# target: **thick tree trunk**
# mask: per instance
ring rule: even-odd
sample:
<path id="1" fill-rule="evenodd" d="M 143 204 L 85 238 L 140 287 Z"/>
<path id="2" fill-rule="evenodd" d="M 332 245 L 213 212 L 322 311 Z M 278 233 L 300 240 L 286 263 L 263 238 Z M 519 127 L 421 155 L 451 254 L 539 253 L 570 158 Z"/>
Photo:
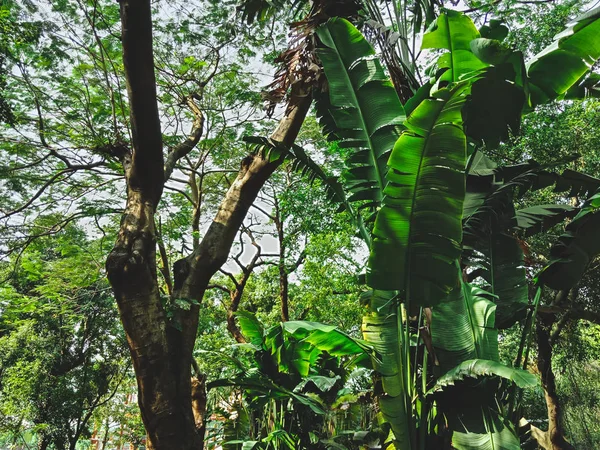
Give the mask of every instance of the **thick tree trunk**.
<path id="1" fill-rule="evenodd" d="M 120 0 L 122 30 L 123 55 L 131 113 L 132 150 L 122 158 L 127 182 L 127 203 L 118 238 L 114 248 L 107 260 L 107 273 L 116 298 L 132 358 L 138 386 L 138 398 L 142 419 L 146 429 L 149 447 L 157 449 L 200 449 L 202 444 L 196 434 L 191 407 L 190 390 L 182 389 L 188 404 L 181 403 L 182 388 L 178 385 L 169 344 L 167 323 L 157 284 L 156 243 L 154 224 L 155 209 L 160 199 L 164 183 L 162 137 L 157 105 L 152 44 L 151 6 L 149 0 Z"/>
<path id="2" fill-rule="evenodd" d="M 556 388 L 555 377 L 552 368 L 552 345 L 550 342 L 550 338 L 552 327 L 555 321 L 554 314 L 551 315 L 540 315 L 537 323 L 536 330 L 538 345 L 538 369 L 541 375 L 542 386 L 544 390 L 548 414 L 548 431 L 543 435 L 538 434 L 539 438 L 535 439 L 547 450 L 574 450 L 574 447 L 565 440 L 561 419 L 562 411 Z"/>
<path id="3" fill-rule="evenodd" d="M 164 164 L 161 131 L 157 105 L 152 44 L 152 26 L 150 0 L 120 0 L 122 30 L 123 56 L 131 114 L 132 150 L 124 154 L 122 159 L 127 185 L 127 202 L 117 241 L 107 260 L 107 274 L 115 295 L 131 355 L 138 385 L 138 401 L 143 422 L 147 432 L 147 448 L 159 450 L 202 450 L 203 443 L 192 403 L 197 402 L 200 394 L 192 389 L 191 376 L 192 354 L 198 326 L 199 307 L 193 304 L 190 311 L 176 310 L 178 328 L 168 324 L 157 284 L 155 213 L 164 185 Z M 226 260 L 234 238 L 248 210 L 265 182 L 282 161 L 270 161 L 257 154 L 247 157 L 242 163 L 239 174 L 227 193 L 214 220 L 203 239 L 190 256 L 177 262 L 174 268 L 174 298 L 186 298 L 200 302 L 211 277 Z M 311 102 L 311 98 L 300 82 L 292 91 L 293 102 L 271 139 L 289 144 L 294 142 Z"/>

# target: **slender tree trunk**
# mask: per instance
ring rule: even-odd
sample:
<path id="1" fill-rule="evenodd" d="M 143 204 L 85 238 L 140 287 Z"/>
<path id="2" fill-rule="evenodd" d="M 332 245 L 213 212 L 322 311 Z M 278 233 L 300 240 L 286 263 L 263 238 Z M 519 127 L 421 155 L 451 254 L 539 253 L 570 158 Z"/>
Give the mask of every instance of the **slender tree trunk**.
<path id="1" fill-rule="evenodd" d="M 107 417 L 105 423 L 105 429 L 104 436 L 102 440 L 102 443 L 101 450 L 105 450 L 109 437 L 109 430 L 110 432 L 109 423 L 109 417 Z"/>
<path id="2" fill-rule="evenodd" d="M 243 289 L 238 286 L 231 294 L 231 303 L 227 311 L 227 328 L 230 333 L 235 340 L 239 343 L 246 343 L 246 340 L 240 330 L 235 320 L 235 314 L 238 310 L 241 299 L 243 293 Z"/>
<path id="3" fill-rule="evenodd" d="M 225 262 L 234 239 L 248 211 L 264 184 L 277 167 L 282 164 L 282 160 L 270 161 L 259 153 L 249 156 L 243 160 L 237 177 L 226 194 L 214 219 L 201 242 L 191 255 L 176 262 L 174 266 L 174 278 L 175 298 L 183 298 L 193 300 L 199 304 L 192 304 L 189 311 L 178 310 L 175 318 L 181 325 L 181 331 L 170 326 L 171 359 L 177 378 L 177 383 L 181 388 L 179 401 L 187 410 L 191 411 L 191 359 L 197 332 L 199 317 L 199 305 L 211 278 Z M 289 109 L 272 136 L 273 140 L 290 144 L 294 142 L 311 103 L 311 98 L 303 86 L 297 86 L 296 91 L 297 103 Z"/>
<path id="4" fill-rule="evenodd" d="M 50 439 L 44 433 L 38 443 L 38 450 L 46 450 L 48 447 L 50 443 Z"/>
<path id="5" fill-rule="evenodd" d="M 284 322 L 289 321 L 289 312 L 288 291 L 289 289 L 288 274 L 286 267 L 285 254 L 285 238 L 282 218 L 276 193 L 274 193 L 275 214 L 274 218 L 276 228 L 279 247 L 279 262 L 278 266 L 279 276 L 279 290 L 280 304 L 281 320 Z"/>
<path id="6" fill-rule="evenodd" d="M 206 408 L 207 404 L 206 381 L 206 376 L 202 374 L 194 376 L 191 380 L 192 386 L 192 406 L 196 429 L 203 443 L 206 430 Z"/>
<path id="7" fill-rule="evenodd" d="M 281 318 L 282 321 L 289 321 L 289 296 L 288 292 L 289 288 L 288 274 L 285 262 L 285 248 L 283 238 L 283 230 L 278 230 L 280 247 L 279 262 L 278 266 L 279 274 L 279 280 L 280 290 L 279 294 L 280 298 Z"/>
<path id="8" fill-rule="evenodd" d="M 574 450 L 573 446 L 567 442 L 564 436 L 564 430 L 562 426 L 562 409 L 559 400 L 555 382 L 555 377 L 552 368 L 552 345 L 550 342 L 550 338 L 552 327 L 555 321 L 554 314 L 550 315 L 540 315 L 536 326 L 536 330 L 538 345 L 538 369 L 541 375 L 542 386 L 544 390 L 548 414 L 548 430 L 543 438 L 538 441 L 546 450 Z"/>

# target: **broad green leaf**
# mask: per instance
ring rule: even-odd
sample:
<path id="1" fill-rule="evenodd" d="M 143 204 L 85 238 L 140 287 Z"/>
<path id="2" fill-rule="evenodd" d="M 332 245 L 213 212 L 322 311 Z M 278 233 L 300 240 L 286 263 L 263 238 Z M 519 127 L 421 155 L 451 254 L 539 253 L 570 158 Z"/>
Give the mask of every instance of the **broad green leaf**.
<path id="1" fill-rule="evenodd" d="M 451 292 L 447 299 L 432 309 L 431 335 L 436 356 L 439 361 L 442 373 L 446 373 L 464 361 L 478 359 L 498 360 L 498 332 L 495 328 L 495 318 L 496 304 L 487 298 L 488 293 L 467 283 L 462 283 L 460 287 Z"/>
<path id="2" fill-rule="evenodd" d="M 410 294 L 410 301 L 423 306 L 435 305 L 458 285 L 458 275 L 454 265 L 460 254 L 460 243 L 462 239 L 462 212 L 465 193 L 465 168 L 466 138 L 462 128 L 461 110 L 468 92 L 468 84 L 462 83 L 451 88 L 437 91 L 433 98 L 424 100 L 412 113 L 406 123 L 408 129 L 399 138 L 389 159 L 388 185 L 385 190 L 384 203 L 376 218 L 367 279 L 368 284 L 375 289 L 388 290 L 399 290 L 404 299 Z"/>
<path id="3" fill-rule="evenodd" d="M 301 392 L 307 384 L 312 384 L 316 387 L 322 392 L 327 392 L 332 389 L 335 385 L 340 379 L 339 375 L 334 377 L 329 377 L 318 375 L 313 375 L 305 378 L 294 388 L 294 392 Z"/>
<path id="4" fill-rule="evenodd" d="M 296 393 L 276 384 L 258 371 L 254 370 L 237 376 L 225 379 L 218 379 L 208 383 L 207 387 L 209 390 L 216 387 L 229 387 L 227 386 L 237 387 L 248 390 L 250 394 L 255 393 L 267 394 L 270 399 L 292 399 L 308 407 L 317 414 L 321 415 L 325 414 L 323 407 L 315 398 L 300 393 Z"/>
<path id="5" fill-rule="evenodd" d="M 459 393 L 463 400 L 460 404 L 455 403 L 455 412 L 449 419 L 449 426 L 452 430 L 452 447 L 457 450 L 521 450 L 519 438 L 508 422 L 503 417 L 496 404 L 482 402 L 480 398 L 474 398 L 472 402 L 465 400 L 481 395 L 480 389 L 471 388 Z"/>
<path id="6" fill-rule="evenodd" d="M 264 331 L 263 327 L 254 314 L 244 311 L 238 311 L 236 315 L 242 334 L 246 337 L 251 344 L 262 348 L 264 344 Z"/>
<path id="7" fill-rule="evenodd" d="M 511 48 L 497 40 L 485 38 L 477 38 L 470 42 L 470 48 L 474 55 L 482 61 L 488 64 L 498 65 L 506 62 L 513 53 Z"/>
<path id="8" fill-rule="evenodd" d="M 600 215 L 600 191 L 588 199 L 578 214 L 566 228 L 565 233 L 560 236 L 557 243 L 552 248 L 550 253 L 551 263 L 543 269 L 539 275 L 539 280 L 547 286 L 553 289 L 570 289 L 579 281 L 592 259 L 600 253 Z"/>
<path id="9" fill-rule="evenodd" d="M 475 359 L 465 361 L 449 371 L 437 380 L 435 386 L 427 392 L 430 394 L 456 384 L 466 378 L 476 378 L 493 376 L 503 378 L 515 383 L 519 388 L 528 388 L 537 386 L 539 382 L 536 376 L 524 370 L 507 366 L 496 361 L 484 359 Z"/>
<path id="10" fill-rule="evenodd" d="M 488 246 L 483 250 L 486 257 L 484 265 L 485 271 L 483 277 L 487 282 L 490 293 L 495 296 L 494 300 L 497 305 L 496 312 L 496 328 L 501 329 L 508 328 L 525 316 L 528 304 L 528 289 L 523 251 L 519 243 L 513 236 L 503 233 L 491 232 L 488 237 Z"/>
<path id="11" fill-rule="evenodd" d="M 398 448 L 410 448 L 410 435 L 406 399 L 407 393 L 405 379 L 405 366 L 401 363 L 402 357 L 400 352 L 402 336 L 399 329 L 399 310 L 395 293 L 388 291 L 375 291 L 371 292 L 368 307 L 368 311 L 363 317 L 362 330 L 365 341 L 372 345 L 377 354 L 377 358 L 373 358 L 373 368 L 380 376 L 384 394 L 379 396 L 380 407 L 384 420 L 390 424 Z"/>
<path id="12" fill-rule="evenodd" d="M 564 96 L 565 99 L 582 99 L 590 97 L 595 98 L 600 97 L 600 74 L 596 73 L 587 73 L 566 92 Z"/>
<path id="13" fill-rule="evenodd" d="M 556 36 L 554 42 L 528 62 L 528 74 L 531 93 L 531 106 L 534 107 L 539 104 L 546 103 L 563 95 L 573 86 L 590 70 L 592 66 L 600 57 L 600 6 L 570 23 L 568 28 Z"/>
<path id="14" fill-rule="evenodd" d="M 367 352 L 370 352 L 370 347 L 363 342 L 353 338 L 338 330 L 336 327 L 315 322 L 299 321 L 290 321 L 281 323 L 281 328 L 296 338 L 313 346 L 322 352 L 324 351 L 333 356 L 340 357 L 355 355 Z"/>
<path id="15" fill-rule="evenodd" d="M 323 65 L 328 84 L 329 92 L 328 98 L 323 96 L 317 98 L 317 110 L 323 130 L 333 139 L 339 140 L 340 147 L 352 149 L 346 162 L 348 167 L 343 176 L 345 188 L 351 193 L 349 201 L 366 201 L 367 206 L 378 206 L 381 202 L 386 181 L 385 177 L 387 157 L 399 135 L 402 124 L 405 118 L 404 111 L 394 88 L 385 73 L 371 46 L 351 23 L 341 18 L 333 18 L 316 30 L 323 46 L 316 51 Z"/>
<path id="16" fill-rule="evenodd" d="M 431 333 L 436 354 L 443 374 L 438 383 L 430 392 L 434 392 L 451 430 L 453 448 L 469 450 L 482 449 L 498 449 L 515 450 L 520 448 L 516 433 L 503 417 L 498 400 L 498 392 L 501 388 L 500 379 L 506 379 L 516 383 L 520 386 L 527 387 L 535 384 L 535 376 L 520 370 L 504 366 L 498 362 L 498 333 L 495 327 L 495 313 L 496 305 L 485 297 L 486 292 L 464 283 L 462 289 L 454 291 L 447 301 L 432 309 Z"/>
<path id="17" fill-rule="evenodd" d="M 525 96 L 521 88 L 517 87 L 513 81 L 514 75 L 508 76 L 496 67 L 490 67 L 472 80 L 471 94 L 464 111 L 466 135 L 478 142 L 484 141 L 487 148 L 496 148 L 501 141 L 507 141 L 511 134 L 515 135 L 519 133 L 523 106 L 525 101 Z"/>
<path id="18" fill-rule="evenodd" d="M 488 25 L 484 25 L 479 29 L 480 33 L 483 38 L 493 39 L 501 41 L 508 35 L 509 29 L 504 25 L 503 25 L 501 20 L 491 19 Z"/>
<path id="19" fill-rule="evenodd" d="M 550 229 L 567 218 L 573 218 L 577 213 L 578 209 L 569 205 L 553 204 L 547 205 L 538 205 L 517 210 L 515 214 L 516 222 L 516 227 L 523 236 L 527 237 Z"/>
<path id="20" fill-rule="evenodd" d="M 474 25 L 471 19 L 458 11 L 446 10 L 438 18 L 423 37 L 422 49 L 445 49 L 450 51 L 441 56 L 438 61 L 438 67 L 449 69 L 441 76 L 441 81 L 452 82 L 459 81 L 462 76 L 486 67 L 471 51 L 470 44 L 472 40 L 480 37 L 479 32 Z"/>

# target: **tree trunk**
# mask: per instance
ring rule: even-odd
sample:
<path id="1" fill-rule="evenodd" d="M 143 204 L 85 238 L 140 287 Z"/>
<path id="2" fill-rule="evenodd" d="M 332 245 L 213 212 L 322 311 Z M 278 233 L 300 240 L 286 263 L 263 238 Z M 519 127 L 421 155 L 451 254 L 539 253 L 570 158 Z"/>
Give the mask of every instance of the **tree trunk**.
<path id="1" fill-rule="evenodd" d="M 181 325 L 181 331 L 170 326 L 170 345 L 172 349 L 170 356 L 177 378 L 177 382 L 181 389 L 180 405 L 185 405 L 186 410 L 191 411 L 191 375 L 192 355 L 198 327 L 200 303 L 211 278 L 225 262 L 234 239 L 250 207 L 255 200 L 260 190 L 269 177 L 282 162 L 282 160 L 270 161 L 258 153 L 244 158 L 237 177 L 226 194 L 214 219 L 201 242 L 191 255 L 176 262 L 174 266 L 174 278 L 175 298 L 194 300 L 189 311 L 179 310 L 175 312 L 175 318 Z M 301 86 L 297 86 L 296 91 L 297 103 L 289 109 L 276 130 L 272 135 L 272 139 L 289 145 L 294 142 L 311 103 L 311 98 Z"/>
<path id="2" fill-rule="evenodd" d="M 285 258 L 285 238 L 282 218 L 280 212 L 278 201 L 276 192 L 274 193 L 275 215 L 275 222 L 279 247 L 279 262 L 278 266 L 279 276 L 279 288 L 280 306 L 281 320 L 284 322 L 289 321 L 289 315 L 288 292 L 289 288 L 288 275 Z"/>
<path id="3" fill-rule="evenodd" d="M 538 369 L 541 375 L 542 386 L 544 390 L 548 414 L 548 430 L 545 434 L 544 438 L 540 438 L 537 442 L 547 450 L 574 450 L 574 447 L 565 440 L 561 419 L 562 411 L 558 396 L 556 389 L 555 378 L 552 368 L 552 346 L 550 342 L 550 338 L 552 327 L 555 321 L 554 314 L 550 315 L 540 315 L 536 326 L 536 330 L 538 345 Z"/>
<path id="4" fill-rule="evenodd" d="M 42 436 L 37 445 L 38 450 L 46 450 L 48 447 L 50 443 L 50 440 L 48 436 L 44 434 L 42 434 Z"/>
<path id="5" fill-rule="evenodd" d="M 156 238 L 154 226 L 155 209 L 160 199 L 164 183 L 162 138 L 157 104 L 152 43 L 152 28 L 150 0 L 120 0 L 122 31 L 123 57 L 129 98 L 133 149 L 122 159 L 127 183 L 127 203 L 116 244 L 107 260 L 107 273 L 116 298 L 132 358 L 138 386 L 138 402 L 150 446 L 156 449 L 200 449 L 202 444 L 196 434 L 191 407 L 190 390 L 178 385 L 169 344 L 166 316 L 162 305 L 157 282 L 156 253 Z M 182 394 L 187 396 L 187 403 L 181 402 Z"/>
<path id="6" fill-rule="evenodd" d="M 191 378 L 192 387 L 192 400 L 193 416 L 194 416 L 196 431 L 203 442 L 206 430 L 206 407 L 207 403 L 206 382 L 206 375 L 198 375 Z"/>
<path id="7" fill-rule="evenodd" d="M 238 285 L 231 294 L 231 303 L 227 311 L 227 328 L 230 333 L 235 340 L 239 343 L 246 343 L 246 340 L 238 326 L 235 319 L 235 314 L 238 310 L 241 299 L 243 291 Z"/>
<path id="8" fill-rule="evenodd" d="M 107 417 L 105 423 L 105 429 L 104 436 L 102 440 L 102 443 L 101 450 L 105 450 L 107 442 L 108 442 L 109 436 L 110 427 L 109 426 L 110 424 L 109 417 Z"/>
<path id="9" fill-rule="evenodd" d="M 199 320 L 199 306 L 193 304 L 190 311 L 174 310 L 177 327 L 169 325 L 163 308 L 157 283 L 155 213 L 164 185 L 164 165 L 161 130 L 157 104 L 152 43 L 152 25 L 150 0 L 120 0 L 123 56 L 130 107 L 132 148 L 121 157 L 127 183 L 127 202 L 116 244 L 107 259 L 107 274 L 116 299 L 131 355 L 138 385 L 138 401 L 143 422 L 147 432 L 147 448 L 159 450 L 183 450 L 202 449 L 203 443 L 193 414 L 191 373 L 192 355 Z M 174 263 L 174 298 L 184 298 L 200 302 L 210 279 L 226 260 L 234 238 L 247 212 L 266 180 L 283 161 L 266 159 L 259 153 L 244 158 L 237 178 L 231 186 L 204 238 L 190 256 Z M 311 102 L 309 91 L 302 83 L 296 83 L 292 92 L 292 101 L 271 139 L 290 145 L 294 142 Z"/>

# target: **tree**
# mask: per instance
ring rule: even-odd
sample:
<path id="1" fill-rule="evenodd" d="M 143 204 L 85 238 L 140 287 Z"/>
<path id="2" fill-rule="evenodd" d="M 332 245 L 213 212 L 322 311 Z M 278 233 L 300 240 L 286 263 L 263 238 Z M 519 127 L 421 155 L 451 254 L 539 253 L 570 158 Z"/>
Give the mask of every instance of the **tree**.
<path id="1" fill-rule="evenodd" d="M 241 157 L 228 152 L 216 156 L 214 148 L 233 148 L 240 135 L 222 118 L 238 110 L 237 125 L 255 135 L 266 128 L 251 126 L 243 110 L 255 108 L 257 96 L 228 96 L 219 80 L 227 79 L 248 86 L 236 75 L 241 63 L 249 64 L 250 46 L 240 46 L 241 59 L 228 62 L 224 45 L 234 40 L 231 23 L 209 30 L 188 5 L 154 11 L 149 1 L 133 0 L 115 4 L 58 2 L 52 11 L 72 37 L 65 40 L 49 20 L 38 25 L 40 39 L 4 43 L 11 65 L 6 84 L 16 93 L 7 97 L 17 125 L 3 131 L 11 183 L 3 188 L 15 192 L 3 202 L 3 234 L 9 237 L 6 250 L 16 255 L 36 237 L 55 233 L 72 221 L 86 216 L 102 230 L 107 226 L 106 214 L 122 211 L 109 200 L 127 194 L 116 243 L 105 265 L 128 340 L 139 389 L 139 402 L 150 448 L 198 448 L 202 440 L 192 407 L 191 365 L 202 299 L 212 277 L 225 261 L 240 226 L 263 185 L 286 158 L 294 158 L 322 178 L 329 193 L 341 203 L 372 253 L 367 279 L 374 292 L 364 296 L 369 309 L 364 322 L 365 335 L 383 356 L 372 361 L 382 380 L 381 408 L 392 428 L 396 445 L 425 445 L 433 401 L 456 398 L 465 386 L 460 379 L 495 374 L 485 381 L 490 390 L 465 392 L 480 407 L 474 392 L 484 392 L 489 402 L 501 394 L 501 383 L 530 385 L 531 376 L 498 365 L 492 299 L 499 297 L 496 317 L 515 322 L 507 304 L 515 303 L 531 329 L 535 307 L 528 306 L 521 280 L 508 287 L 515 300 L 495 288 L 491 246 L 481 247 L 485 266 L 482 284 L 492 296 L 465 282 L 470 273 L 467 254 L 463 255 L 463 226 L 490 236 L 485 213 L 495 201 L 508 199 L 509 218 L 515 191 L 546 174 L 530 166 L 505 172 L 480 156 L 518 128 L 520 112 L 562 96 L 589 93 L 593 78 L 584 79 L 597 47 L 581 45 L 597 27 L 596 13 L 577 22 L 557 48 L 534 60 L 526 71 L 521 54 L 503 46 L 505 28 L 497 21 L 479 32 L 466 16 L 449 10 L 436 19 L 436 4 L 422 4 L 409 14 L 406 2 L 395 13 L 392 31 L 370 21 L 370 27 L 394 83 L 389 81 L 372 48 L 349 23 L 338 18 L 319 28 L 330 16 L 381 18 L 377 4 L 313 2 L 307 17 L 295 26 L 291 49 L 280 56 L 281 69 L 267 99 L 286 100 L 285 114 L 270 139 L 259 140 L 260 149 L 245 156 L 234 180 L 228 179 L 230 161 Z M 293 144 L 314 95 L 325 133 L 349 152 L 348 169 L 342 177 L 349 194 Z M 434 80 L 420 84 L 419 67 L 408 37 L 432 23 L 423 46 L 444 53 L 430 72 Z M 514 445 L 514 431 L 492 403 L 493 418 L 477 415 L 468 418 L 492 431 L 479 438 L 488 444 L 499 435 Z M 426 375 L 416 390 L 419 373 L 412 361 L 422 354 L 424 371 L 431 375 L 424 346 L 449 357 L 442 362 L 437 386 L 429 393 Z M 452 433 L 456 445 L 474 445 L 458 419 L 445 409 L 451 430 L 441 428 L 441 440 Z M 478 176 L 487 190 L 474 192 L 470 223 L 462 223 L 466 182 Z M 21 26 L 42 13 L 28 3 L 10 5 L 11 18 Z M 245 2 L 240 6 L 248 20 L 273 14 L 273 3 Z M 69 213 L 43 228 L 27 217 L 60 209 L 73 200 Z M 435 322 L 463 328 L 456 336 L 466 336 L 465 342 L 446 341 L 435 329 Z M 177 227 L 164 227 L 161 215 L 180 208 Z M 211 202 L 219 207 L 205 229 L 201 225 L 201 216 Z M 556 209 L 527 216 L 536 224 L 562 213 Z M 110 198 L 86 198 L 97 186 L 111 186 Z M 514 250 L 513 226 L 502 223 L 503 236 Z M 411 328 L 422 338 L 416 352 L 411 346 Z M 213 88 L 225 102 L 216 108 L 209 95 Z M 184 117 L 192 125 L 188 137 L 179 128 Z M 241 40 L 260 41 L 240 26 Z M 177 237 L 179 228 L 191 227 L 191 238 Z M 512 385 L 508 408 L 515 408 L 516 388 Z M 462 311 L 454 323 L 444 308 Z M 485 314 L 466 314 L 477 305 L 485 306 Z M 183 250 L 167 252 L 178 238 Z M 216 18 L 218 5 L 208 2 L 207 7 Z M 518 252 L 511 256 L 514 268 L 520 265 Z M 568 176 L 550 174 L 551 184 Z M 558 78 L 547 77 L 559 65 Z M 446 344 L 465 345 L 459 349 L 445 348 Z M 117 57 L 122 47 L 123 68 Z M 488 362 L 469 362 L 475 356 Z"/>
<path id="2" fill-rule="evenodd" d="M 2 317 L 0 321 L 0 410 L 2 414 L 1 431 L 10 433 L 17 439 L 25 433 L 34 431 L 37 436 L 38 448 L 75 449 L 79 439 L 89 435 L 92 415 L 116 393 L 128 369 L 123 337 L 108 285 L 98 271 L 98 244 L 87 241 L 83 230 L 70 226 L 58 235 L 38 241 L 27 249 L 16 267 L 3 267 L 3 278 L 13 269 L 18 271 L 12 282 L 3 287 Z"/>
<path id="3" fill-rule="evenodd" d="M 198 304 L 209 280 L 224 261 L 245 214 L 265 179 L 277 168 L 281 161 L 268 161 L 259 154 L 245 158 L 215 220 L 200 243 L 196 239 L 192 255 L 176 263 L 169 305 L 182 298 L 194 303 L 188 312 L 174 308 L 172 317 L 167 317 L 157 278 L 155 211 L 170 175 L 171 182 L 165 189 L 173 189 L 181 170 L 205 193 L 201 182 L 207 178 L 210 144 L 225 145 L 218 117 L 233 104 L 238 103 L 237 115 L 243 124 L 257 98 L 246 92 L 244 96 L 224 97 L 225 106 L 201 104 L 211 81 L 231 77 L 240 66 L 220 58 L 223 45 L 232 39 L 232 26 L 226 23 L 219 29 L 195 28 L 192 20 L 182 20 L 180 29 L 171 20 L 154 27 L 154 33 L 166 37 L 163 46 L 154 54 L 151 2 L 124 2 L 118 5 L 94 2 L 59 2 L 50 13 L 72 34 L 64 40 L 51 20 L 40 24 L 42 39 L 24 46 L 15 41 L 10 49 L 10 64 L 21 71 L 21 81 L 14 77 L 8 81 L 15 90 L 9 99 L 16 112 L 18 128 L 7 128 L 4 138 L 9 144 L 11 181 L 16 191 L 3 207 L 3 232 L 9 239 L 8 251 L 16 254 L 35 236 L 55 233 L 69 222 L 85 216 L 97 219 L 99 228 L 108 226 L 103 215 L 121 210 L 119 206 L 85 196 L 98 186 L 111 186 L 116 199 L 127 184 L 127 205 L 116 247 L 108 259 L 107 272 L 114 289 L 138 378 L 140 404 L 150 443 L 159 448 L 188 448 L 200 446 L 191 410 L 191 359 L 198 319 Z M 288 111 L 273 138 L 292 143 L 311 100 L 305 87 L 296 83 Z M 68 200 L 77 202 L 73 212 L 55 221 L 51 228 L 20 229 L 22 234 L 12 234 L 23 214 L 45 213 L 46 205 L 59 210 Z M 40 12 L 35 4 L 10 3 L 8 11 L 20 24 Z M 201 198 L 192 198 L 196 211 L 191 220 L 196 236 L 199 232 Z M 191 134 L 185 138 L 177 126 L 184 116 L 192 119 Z M 158 103 L 160 99 L 162 118 L 173 124 L 162 138 Z M 46 180 L 37 175 L 40 165 L 53 174 Z M 172 52 L 181 57 L 166 61 L 160 57 Z M 123 31 L 120 39 L 115 29 L 120 19 Z M 189 49 L 199 43 L 202 57 Z M 123 49 L 123 67 L 119 61 L 120 40 Z M 216 15 L 219 10 L 215 2 L 208 5 Z M 163 158 L 163 141 L 171 152 Z M 237 137 L 228 122 L 225 132 Z M 46 59 L 36 59 L 41 46 Z M 204 132 L 206 146 L 197 147 Z M 173 274 L 172 267 L 165 267 L 163 274 Z M 160 74 L 155 76 L 155 56 Z M 181 17 L 195 16 L 189 10 Z M 86 108 L 73 107 L 82 101 Z M 183 53 L 175 48 L 183 43 Z M 247 82 L 239 84 L 241 93 Z M 45 95 L 54 89 L 55 95 Z"/>

